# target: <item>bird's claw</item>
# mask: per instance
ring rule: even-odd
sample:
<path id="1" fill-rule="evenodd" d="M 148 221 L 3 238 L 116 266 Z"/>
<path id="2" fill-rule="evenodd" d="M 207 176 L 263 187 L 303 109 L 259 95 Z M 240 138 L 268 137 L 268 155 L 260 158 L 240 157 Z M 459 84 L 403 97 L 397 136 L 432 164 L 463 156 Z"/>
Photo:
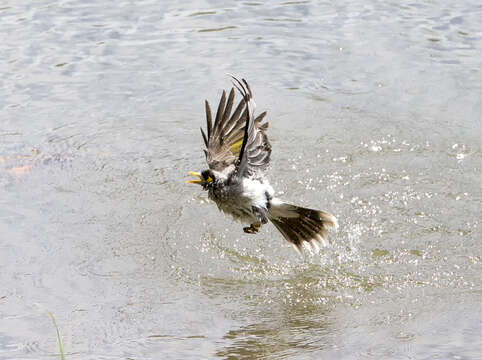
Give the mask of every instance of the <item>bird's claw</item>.
<path id="1" fill-rule="evenodd" d="M 261 226 L 261 224 L 252 224 L 248 227 L 244 227 L 243 229 L 245 233 L 254 234 L 258 232 Z"/>
<path id="2" fill-rule="evenodd" d="M 255 229 L 254 229 L 251 227 L 244 227 L 243 229 L 245 233 L 252 234 L 256 233 Z"/>

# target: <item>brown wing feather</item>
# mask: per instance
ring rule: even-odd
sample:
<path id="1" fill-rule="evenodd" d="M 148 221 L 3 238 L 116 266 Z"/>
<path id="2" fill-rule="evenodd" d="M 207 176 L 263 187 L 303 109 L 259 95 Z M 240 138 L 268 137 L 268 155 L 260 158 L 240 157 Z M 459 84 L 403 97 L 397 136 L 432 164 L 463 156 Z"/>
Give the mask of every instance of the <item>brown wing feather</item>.
<path id="1" fill-rule="evenodd" d="M 249 110 L 244 98 L 240 100 L 232 115 L 231 113 L 234 104 L 235 94 L 234 88 L 232 88 L 227 99 L 225 90 L 223 92 L 218 106 L 214 123 L 213 124 L 211 109 L 208 101 L 205 102 L 206 114 L 207 134 L 201 129 L 202 136 L 207 149 L 205 150 L 206 158 L 209 168 L 221 172 L 232 165 L 236 166 L 240 157 L 241 148 L 246 147 L 243 142 L 245 135 L 245 128 L 248 124 L 248 116 Z M 268 153 L 261 151 L 262 147 L 269 143 L 265 132 L 268 127 L 268 122 L 262 122 L 267 113 L 264 112 L 254 119 L 254 127 L 258 135 L 254 137 L 255 142 L 248 147 L 247 151 L 255 167 L 260 167 L 264 163 L 269 162 L 270 146 Z"/>
<path id="2" fill-rule="evenodd" d="M 215 120 L 213 124 L 211 108 L 206 100 L 206 113 L 207 135 L 202 128 L 201 133 L 207 150 L 205 150 L 206 158 L 209 168 L 218 171 L 222 171 L 231 166 L 236 164 L 242 144 L 244 133 L 244 127 L 246 123 L 246 110 L 242 113 L 245 106 L 244 99 L 241 99 L 233 113 L 231 114 L 233 108 L 235 97 L 235 92 L 232 88 L 227 99 L 224 90 L 217 109 Z"/>

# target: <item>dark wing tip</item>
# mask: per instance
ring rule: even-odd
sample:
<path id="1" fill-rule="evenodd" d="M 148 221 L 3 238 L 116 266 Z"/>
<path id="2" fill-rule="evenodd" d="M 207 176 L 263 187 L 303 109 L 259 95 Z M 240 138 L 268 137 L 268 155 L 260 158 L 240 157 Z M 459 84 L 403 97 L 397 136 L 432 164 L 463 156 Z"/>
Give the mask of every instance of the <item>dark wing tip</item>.
<path id="1" fill-rule="evenodd" d="M 211 135 L 212 127 L 212 116 L 210 106 L 208 101 L 206 99 L 205 101 L 205 105 L 206 117 L 207 127 L 208 139 Z"/>
<path id="2" fill-rule="evenodd" d="M 250 97 L 251 98 L 252 98 L 252 94 L 251 89 L 247 81 L 243 78 L 242 80 L 248 91 L 247 91 Z"/>
<path id="3" fill-rule="evenodd" d="M 248 102 L 251 97 L 251 91 L 248 84 L 245 79 L 242 79 L 242 83 L 239 79 L 232 75 L 230 75 L 233 80 L 233 84 L 236 88 L 241 94 L 246 102 Z M 244 84 L 246 84 L 246 88 L 245 86 Z M 248 90 L 245 89 L 247 88 Z M 249 93 L 248 91 L 249 89 Z"/>
<path id="4" fill-rule="evenodd" d="M 206 148 L 208 148 L 209 142 L 207 137 L 205 133 L 202 128 L 202 127 L 200 128 L 202 135 Z"/>

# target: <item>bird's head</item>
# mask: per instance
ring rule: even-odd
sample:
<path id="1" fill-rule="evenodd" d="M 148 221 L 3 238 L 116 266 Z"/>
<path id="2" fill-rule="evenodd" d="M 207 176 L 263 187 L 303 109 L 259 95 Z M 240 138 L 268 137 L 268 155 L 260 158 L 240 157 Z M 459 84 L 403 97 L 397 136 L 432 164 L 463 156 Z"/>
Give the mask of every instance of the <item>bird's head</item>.
<path id="1" fill-rule="evenodd" d="M 208 169 L 209 170 L 205 170 L 200 173 L 195 172 L 191 171 L 187 173 L 198 178 L 199 179 L 195 179 L 186 181 L 186 183 L 190 183 L 202 185 L 204 190 L 206 190 L 210 188 L 214 183 L 216 181 L 216 177 L 212 170 Z"/>

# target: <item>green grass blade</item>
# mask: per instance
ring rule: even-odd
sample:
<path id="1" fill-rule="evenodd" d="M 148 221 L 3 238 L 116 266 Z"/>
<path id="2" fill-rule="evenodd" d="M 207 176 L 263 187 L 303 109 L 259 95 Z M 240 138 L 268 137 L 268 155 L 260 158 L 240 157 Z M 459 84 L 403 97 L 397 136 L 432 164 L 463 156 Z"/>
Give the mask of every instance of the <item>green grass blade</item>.
<path id="1" fill-rule="evenodd" d="M 54 315 L 49 311 L 47 311 L 47 312 L 51 319 L 56 329 L 59 347 L 60 350 L 61 360 L 66 360 L 63 348 L 63 346 L 60 334 L 59 329 L 56 322 Z"/>

